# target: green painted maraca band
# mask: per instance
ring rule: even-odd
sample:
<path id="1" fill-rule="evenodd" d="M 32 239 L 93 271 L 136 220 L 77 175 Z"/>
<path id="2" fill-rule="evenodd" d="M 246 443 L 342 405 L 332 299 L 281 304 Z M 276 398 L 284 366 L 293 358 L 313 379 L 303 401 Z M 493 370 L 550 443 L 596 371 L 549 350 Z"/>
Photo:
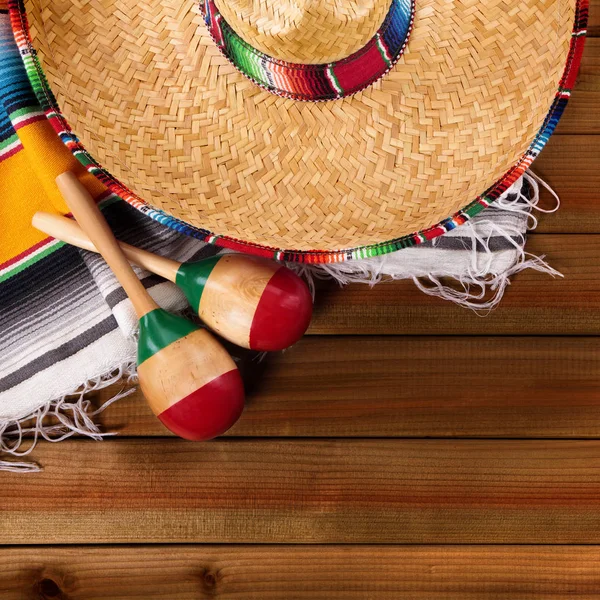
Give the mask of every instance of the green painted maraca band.
<path id="1" fill-rule="evenodd" d="M 198 311 L 203 292 L 209 277 L 215 266 L 224 255 L 217 255 L 198 262 L 190 263 L 182 263 L 176 275 L 176 284 L 183 290 L 188 301 L 194 310 Z"/>
<path id="2" fill-rule="evenodd" d="M 160 308 L 151 311 L 144 315 L 140 319 L 140 330 L 138 346 L 138 366 L 146 360 L 172 343 L 200 328 L 185 318 L 183 318 L 172 314 Z"/>

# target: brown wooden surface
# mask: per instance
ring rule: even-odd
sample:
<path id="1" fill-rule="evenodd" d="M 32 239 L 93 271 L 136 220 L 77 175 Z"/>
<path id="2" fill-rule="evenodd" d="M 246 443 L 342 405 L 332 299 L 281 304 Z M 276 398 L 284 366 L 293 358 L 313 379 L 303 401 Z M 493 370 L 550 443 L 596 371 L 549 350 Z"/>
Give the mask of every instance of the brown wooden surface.
<path id="1" fill-rule="evenodd" d="M 84 598 L 91 600 L 130 598 L 165 600 L 279 600 L 431 600 L 437 598 L 456 600 L 486 598 L 527 600 L 545 598 L 597 599 L 600 586 L 600 554 L 597 548 L 544 546 L 536 547 L 420 546 L 406 547 L 374 546 L 262 546 L 82 547 L 43 549 L 20 548 L 0 551 L 0 560 L 4 566 L 4 576 L 0 574 L 0 595 L 3 600 L 16 600 Z"/>
<path id="2" fill-rule="evenodd" d="M 546 440 L 492 440 L 282 439 L 224 440 L 201 444 L 172 439 L 119 439 L 104 443 L 74 441 L 42 445 L 35 453 L 46 469 L 40 475 L 5 474 L 0 492 L 0 535 L 4 544 L 137 543 L 375 543 L 416 544 L 472 543 L 535 544 L 600 543 L 600 441 Z"/>
<path id="3" fill-rule="evenodd" d="M 247 382 L 250 389 L 244 414 L 227 436 L 311 437 L 485 437 L 562 438 L 577 437 L 600 438 L 600 357 L 598 340 L 594 338 L 534 337 L 362 337 L 313 337 L 305 339 L 285 353 L 271 356 L 262 366 L 260 376 Z M 116 431 L 125 436 L 164 436 L 170 434 L 153 415 L 138 391 L 108 408 L 98 419 L 106 431 Z M 123 384 L 117 384 L 94 395 L 96 406 L 122 390 Z"/>
<path id="4" fill-rule="evenodd" d="M 558 135 L 552 137 L 534 164 L 533 171 L 544 178 L 555 190 L 561 200 L 561 206 L 558 213 L 538 214 L 539 226 L 533 234 L 549 233 L 600 233 L 600 198 L 598 194 L 600 187 L 600 171 L 597 166 L 600 153 L 600 135 Z M 554 208 L 557 201 L 544 189 L 541 194 L 542 200 L 540 206 L 544 208 Z"/>
<path id="5" fill-rule="evenodd" d="M 100 418 L 102 427 L 123 436 L 100 444 L 83 440 L 40 445 L 32 456 L 46 467 L 42 475 L 0 475 L 0 544 L 14 544 L 0 548 L 0 596 L 1 600 L 132 598 L 259 600 L 330 599 L 485 600 L 600 599 L 600 398 L 599 371 L 600 200 L 600 39 L 589 39 L 576 91 L 555 134 L 534 167 L 561 195 L 561 211 L 543 216 L 526 249 L 543 255 L 566 276 L 563 281 L 527 271 L 515 277 L 499 309 L 485 319 L 418 293 L 410 283 L 383 284 L 372 290 L 354 285 L 341 292 L 331 285 L 320 290 L 312 335 L 287 353 L 271 357 L 263 364 L 245 363 L 250 391 L 246 413 L 227 439 L 200 446 L 175 440 L 155 421 L 138 393 L 111 406 Z M 591 1 L 589 33 L 600 36 L 600 0 Z M 93 397 L 98 404 L 122 387 L 115 386 Z M 541 193 L 544 207 L 553 204 L 549 193 Z"/>
<path id="6" fill-rule="evenodd" d="M 600 36 L 600 3 L 596 0 L 590 0 L 589 7 L 588 35 L 590 37 L 596 37 Z"/>

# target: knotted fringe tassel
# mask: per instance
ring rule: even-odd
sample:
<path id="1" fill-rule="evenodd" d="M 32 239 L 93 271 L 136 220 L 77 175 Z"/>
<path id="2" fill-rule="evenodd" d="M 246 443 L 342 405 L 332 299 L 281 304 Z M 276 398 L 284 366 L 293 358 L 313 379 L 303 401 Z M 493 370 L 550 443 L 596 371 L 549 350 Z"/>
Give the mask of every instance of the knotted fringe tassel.
<path id="1" fill-rule="evenodd" d="M 537 228 L 538 220 L 533 211 L 552 213 L 559 209 L 560 201 L 557 195 L 541 178 L 529 171 L 524 176 L 531 193 L 526 197 L 522 192 L 523 187 L 521 180 L 494 203 L 494 207 L 522 217 L 519 222 L 525 221 L 526 226 L 519 228 L 517 224 L 498 225 L 493 219 L 485 218 L 485 212 L 460 227 L 460 238 L 468 240 L 463 249 L 455 251 L 460 253 L 469 252 L 469 262 L 463 273 L 445 272 L 439 266 L 439 259 L 425 267 L 426 261 L 415 260 L 422 251 L 418 248 L 403 250 L 397 253 L 369 259 L 322 265 L 290 265 L 308 281 L 314 297 L 315 279 L 334 279 L 341 285 L 352 283 L 365 283 L 372 286 L 384 280 L 411 279 L 422 293 L 448 300 L 462 307 L 471 309 L 482 317 L 495 308 L 501 300 L 512 276 L 526 269 L 531 269 L 557 277 L 564 276 L 545 262 L 545 256 L 536 256 L 524 250 L 526 235 L 525 231 Z M 509 266 L 505 266 L 498 272 L 494 272 L 494 252 L 490 244 L 491 238 L 504 240 L 515 255 Z M 538 184 L 544 185 L 556 200 L 556 204 L 551 210 L 538 207 L 540 197 Z M 432 241 L 432 248 L 437 248 L 441 238 Z M 409 259 L 408 254 L 412 249 L 413 253 Z"/>
<path id="2" fill-rule="evenodd" d="M 50 442 L 59 442 L 76 434 L 88 437 L 98 441 L 115 433 L 102 433 L 93 419 L 114 402 L 133 393 L 134 387 L 120 392 L 105 402 L 94 411 L 90 400 L 84 398 L 88 393 L 102 389 L 120 381 L 126 376 L 129 382 L 135 378 L 135 363 L 127 363 L 109 373 L 88 382 L 73 393 L 51 402 L 40 408 L 36 411 L 17 420 L 7 421 L 0 421 L 0 455 L 7 454 L 18 458 L 25 457 L 33 451 L 40 438 Z M 42 468 L 34 462 L 0 460 L 0 471 L 24 473 L 39 472 Z M 57 423 L 46 423 L 50 419 L 58 421 Z M 27 449 L 21 448 L 29 442 Z"/>

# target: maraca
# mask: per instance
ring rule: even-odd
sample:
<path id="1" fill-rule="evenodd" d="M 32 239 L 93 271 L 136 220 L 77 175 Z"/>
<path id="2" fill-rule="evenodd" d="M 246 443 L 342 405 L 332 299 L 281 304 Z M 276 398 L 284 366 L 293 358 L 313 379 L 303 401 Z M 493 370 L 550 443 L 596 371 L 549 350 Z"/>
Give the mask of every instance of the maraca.
<path id="1" fill-rule="evenodd" d="M 287 268 L 270 260 L 239 254 L 225 254 L 194 262 L 181 263 L 120 242 L 121 249 L 130 261 L 175 283 L 183 290 L 190 304 L 207 326 L 236 345 L 261 351 L 272 351 L 287 348 L 301 338 L 309 325 L 312 313 L 312 301 L 309 290 L 303 280 Z M 77 223 L 70 219 L 57 215 L 41 212 L 34 214 L 33 223 L 35 227 L 56 238 L 87 250 L 97 252 L 93 243 Z"/>
<path id="2" fill-rule="evenodd" d="M 102 214 L 89 193 L 72 172 L 66 172 L 57 177 L 56 182 L 71 211 L 112 270 L 130 299 L 140 321 L 140 332 L 138 346 L 138 371 L 140 386 L 152 410 L 169 430 L 185 439 L 202 440 L 213 438 L 229 429 L 240 416 L 244 405 L 244 392 L 241 377 L 233 360 L 211 334 L 183 318 L 171 314 L 159 308 L 138 279 L 121 250 Z"/>

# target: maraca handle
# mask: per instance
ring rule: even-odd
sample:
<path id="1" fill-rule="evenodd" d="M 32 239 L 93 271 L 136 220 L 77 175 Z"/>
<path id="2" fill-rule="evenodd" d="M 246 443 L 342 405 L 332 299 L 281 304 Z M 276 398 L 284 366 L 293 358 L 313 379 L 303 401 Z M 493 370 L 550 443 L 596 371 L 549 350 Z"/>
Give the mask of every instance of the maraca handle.
<path id="1" fill-rule="evenodd" d="M 130 299 L 139 318 L 158 307 L 135 274 L 119 246 L 117 241 L 93 198 L 73 172 L 64 172 L 56 178 L 56 183 L 70 210 L 114 273 Z"/>
<path id="2" fill-rule="evenodd" d="M 98 250 L 76 221 L 60 215 L 43 212 L 36 212 L 31 223 L 39 230 L 55 238 L 80 248 L 97 253 Z M 175 282 L 181 263 L 165 257 L 159 256 L 147 251 L 119 241 L 119 246 L 129 261 L 146 269 L 170 281 Z"/>

